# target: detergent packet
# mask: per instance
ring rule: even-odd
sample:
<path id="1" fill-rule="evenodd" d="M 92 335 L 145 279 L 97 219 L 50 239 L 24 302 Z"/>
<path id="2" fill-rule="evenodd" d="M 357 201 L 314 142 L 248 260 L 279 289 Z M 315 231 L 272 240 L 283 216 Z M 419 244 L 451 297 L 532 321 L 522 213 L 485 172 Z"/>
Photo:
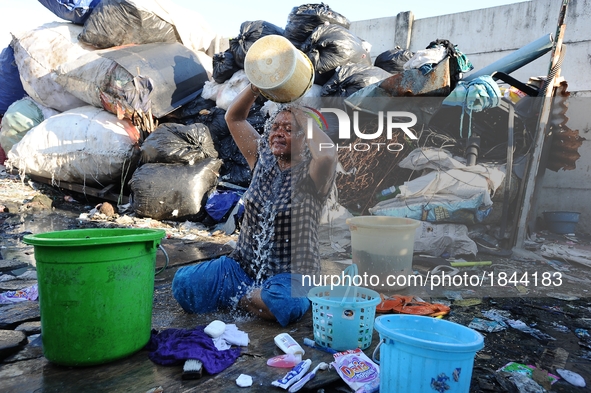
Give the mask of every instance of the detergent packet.
<path id="1" fill-rule="evenodd" d="M 336 353 L 333 356 L 335 361 L 330 364 L 337 372 L 342 379 L 356 392 L 365 392 L 378 391 L 374 388 L 379 386 L 379 366 L 372 361 L 360 348 Z"/>

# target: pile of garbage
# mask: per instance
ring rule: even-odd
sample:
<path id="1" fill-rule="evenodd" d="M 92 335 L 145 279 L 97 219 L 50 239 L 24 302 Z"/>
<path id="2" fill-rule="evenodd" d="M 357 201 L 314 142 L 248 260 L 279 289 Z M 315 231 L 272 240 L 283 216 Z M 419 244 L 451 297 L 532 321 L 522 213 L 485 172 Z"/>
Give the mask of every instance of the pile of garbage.
<path id="1" fill-rule="evenodd" d="M 211 79 L 213 59 L 206 53 L 216 38 L 214 31 L 200 15 L 172 4 L 155 1 L 79 1 L 73 6 L 62 1 L 39 1 L 64 21 L 47 23 L 32 30 L 13 34 L 11 44 L 2 51 L 2 66 L 0 96 L 0 113 L 2 117 L 0 141 L 7 167 L 17 169 L 19 173 L 49 179 L 58 186 L 62 182 L 79 184 L 100 189 L 119 184 L 123 194 L 135 188 L 135 210 L 156 218 L 193 217 L 201 210 L 203 196 L 215 186 L 221 162 L 206 125 L 158 124 L 164 116 L 199 97 L 204 84 Z M 154 182 L 168 183 L 171 178 L 180 180 L 177 187 L 166 186 L 187 195 L 170 194 L 169 198 L 181 198 L 183 205 L 162 213 L 156 197 L 160 194 L 145 195 Z M 159 143 L 172 151 L 156 152 L 149 148 Z M 147 208 L 143 199 L 154 197 Z M 186 188 L 193 180 L 196 187 Z M 150 181 L 144 181 L 144 176 L 150 176 Z M 165 201 L 166 209 L 172 204 Z"/>
<path id="2" fill-rule="evenodd" d="M 136 216 L 175 221 L 192 220 L 212 224 L 239 219 L 240 197 L 250 182 L 251 172 L 230 134 L 223 117 L 230 103 L 249 82 L 244 71 L 244 57 L 255 41 L 268 35 L 282 35 L 309 58 L 314 68 L 314 84 L 303 98 L 341 98 L 342 109 L 350 112 L 368 98 L 397 96 L 440 97 L 435 109 L 412 126 L 419 140 L 410 144 L 402 132 L 391 136 L 408 147 L 388 159 L 392 165 L 384 170 L 383 156 L 339 150 L 339 158 L 346 168 L 337 177 L 338 196 L 331 202 L 334 210 L 354 213 L 411 217 L 424 222 L 417 232 L 417 241 L 439 247 L 422 250 L 436 254 L 474 254 L 477 246 L 467 238 L 466 226 L 485 222 L 493 210 L 493 197 L 504 182 L 503 150 L 498 148 L 498 140 L 482 140 L 481 152 L 492 146 L 487 157 L 497 159 L 493 165 L 464 158 L 466 143 L 478 127 L 479 115 L 507 118 L 506 113 L 489 111 L 501 107 L 503 96 L 516 102 L 526 94 L 512 87 L 500 89 L 496 81 L 486 75 L 464 83 L 462 76 L 473 68 L 469 60 L 450 42 L 439 38 L 415 53 L 397 46 L 378 55 L 373 63 L 370 54 L 371 44 L 349 31 L 350 20 L 323 3 L 294 6 L 283 28 L 263 20 L 245 21 L 225 51 L 212 53 L 219 38 L 200 15 L 163 1 L 111 0 L 78 1 L 74 8 L 56 0 L 39 0 L 42 4 L 67 22 L 52 22 L 13 36 L 11 44 L 0 54 L 0 156 L 7 166 L 25 174 L 51 180 L 53 184 L 75 183 L 100 189 L 116 185 L 120 193 L 129 193 Z M 260 96 L 251 109 L 248 120 L 261 135 L 266 121 L 278 105 Z M 524 121 L 515 126 L 526 137 L 515 146 L 517 153 L 527 151 L 532 139 Z M 424 235 L 458 233 L 444 244 Z M 337 144 L 339 129 L 328 123 L 327 133 Z"/>

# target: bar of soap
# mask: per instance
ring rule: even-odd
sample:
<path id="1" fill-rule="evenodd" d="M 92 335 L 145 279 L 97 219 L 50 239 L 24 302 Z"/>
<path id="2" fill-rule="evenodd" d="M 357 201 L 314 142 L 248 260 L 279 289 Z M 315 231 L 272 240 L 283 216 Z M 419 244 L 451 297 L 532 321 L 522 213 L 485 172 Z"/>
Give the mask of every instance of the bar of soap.
<path id="1" fill-rule="evenodd" d="M 220 336 L 224 333 L 226 326 L 226 325 L 223 321 L 215 320 L 209 324 L 205 327 L 204 332 L 208 335 L 213 338 L 216 338 Z"/>
<path id="2" fill-rule="evenodd" d="M 253 380 L 251 376 L 243 374 L 239 374 L 241 375 L 236 379 L 236 384 L 240 387 L 248 387 L 252 386 L 253 382 Z"/>

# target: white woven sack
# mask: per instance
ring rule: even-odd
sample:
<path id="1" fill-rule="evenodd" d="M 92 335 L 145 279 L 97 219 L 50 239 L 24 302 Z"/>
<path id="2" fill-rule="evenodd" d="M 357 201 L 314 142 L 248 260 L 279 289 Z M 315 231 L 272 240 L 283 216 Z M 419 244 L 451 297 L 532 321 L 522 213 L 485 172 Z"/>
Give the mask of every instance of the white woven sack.
<path id="1" fill-rule="evenodd" d="M 133 80 L 133 76 L 129 72 L 119 65 L 113 60 L 101 56 L 103 50 L 99 50 L 91 53 L 86 53 L 74 60 L 60 65 L 54 70 L 54 80 L 65 90 L 83 102 L 80 106 L 85 105 L 91 105 L 99 108 L 103 108 L 101 97 L 101 89 L 107 80 L 114 84 L 124 85 L 129 81 Z"/>
<path id="2" fill-rule="evenodd" d="M 54 81 L 52 71 L 61 64 L 77 59 L 81 55 L 95 49 L 78 42 L 78 36 L 82 30 L 82 26 L 64 22 L 51 22 L 38 27 L 32 30 L 21 33 L 13 37 L 12 43 L 15 59 L 24 89 L 36 102 L 59 111 L 64 111 L 82 106 L 86 104 L 68 92 L 60 85 Z"/>
<path id="3" fill-rule="evenodd" d="M 132 133 L 136 129 L 127 119 L 120 120 L 113 114 L 92 106 L 84 106 L 51 117 L 29 131 L 8 153 L 8 166 L 19 168 L 19 172 L 51 179 L 56 182 L 62 181 L 74 183 L 105 186 L 112 183 L 122 175 L 123 167 L 129 164 L 135 141 L 131 139 L 126 129 Z"/>
<path id="4" fill-rule="evenodd" d="M 137 2 L 138 7 L 142 6 L 146 9 L 151 11 L 164 20 L 174 25 L 183 45 L 196 52 L 202 51 L 206 53 L 216 36 L 215 32 L 206 19 L 199 13 L 178 5 L 174 2 L 169 0 L 143 0 Z"/>

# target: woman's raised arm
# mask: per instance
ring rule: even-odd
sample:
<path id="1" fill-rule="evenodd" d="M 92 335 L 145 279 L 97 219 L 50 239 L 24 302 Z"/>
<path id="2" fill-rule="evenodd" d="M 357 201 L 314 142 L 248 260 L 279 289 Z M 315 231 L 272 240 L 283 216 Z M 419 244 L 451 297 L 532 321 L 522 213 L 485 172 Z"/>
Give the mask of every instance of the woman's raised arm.
<path id="1" fill-rule="evenodd" d="M 228 109 L 225 115 L 226 122 L 236 144 L 245 158 L 252 171 L 257 159 L 257 152 L 260 136 L 256 130 L 246 120 L 253 104 L 260 93 L 257 88 L 251 84 L 242 91 L 234 100 Z"/>
<path id="2" fill-rule="evenodd" d="M 312 129 L 312 133 L 311 138 L 308 138 L 308 122 L 309 116 L 300 108 L 292 110 L 292 111 L 299 126 L 304 130 L 305 140 L 311 155 L 310 170 L 310 176 L 314 182 L 319 193 L 323 195 L 328 193 L 332 184 L 334 177 L 338 159 L 336 149 L 332 141 L 325 132 L 321 130 L 315 122 L 311 121 Z"/>

